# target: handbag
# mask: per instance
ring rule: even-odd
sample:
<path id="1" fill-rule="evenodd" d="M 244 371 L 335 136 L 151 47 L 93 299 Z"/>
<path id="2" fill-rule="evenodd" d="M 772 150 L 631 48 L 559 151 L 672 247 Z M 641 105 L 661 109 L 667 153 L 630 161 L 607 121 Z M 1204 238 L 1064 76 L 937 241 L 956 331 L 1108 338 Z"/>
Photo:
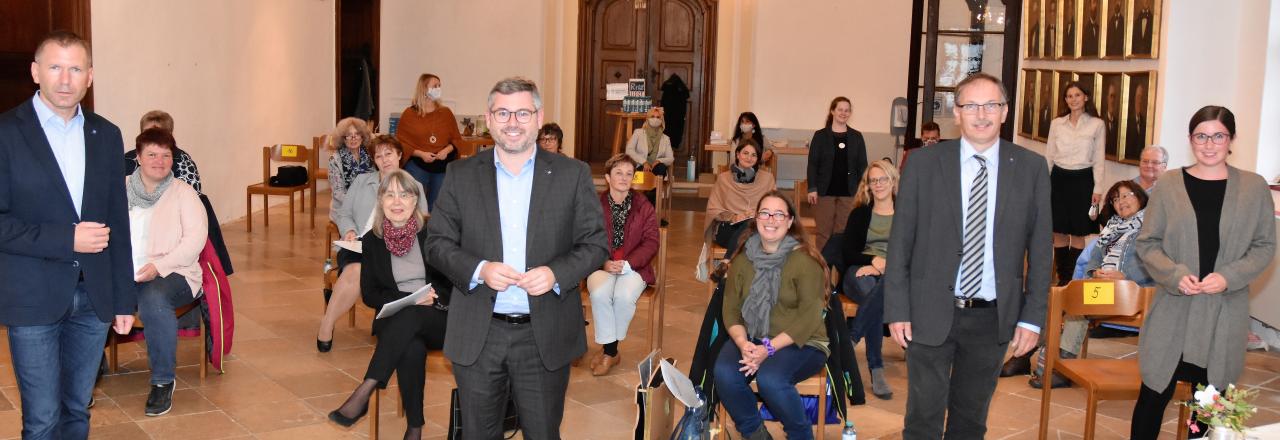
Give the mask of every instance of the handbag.
<path id="1" fill-rule="evenodd" d="M 451 392 L 450 401 L 450 417 L 448 431 L 448 440 L 462 440 L 462 429 L 463 431 L 458 389 L 454 387 Z M 506 434 L 505 439 L 512 439 L 519 430 L 519 424 L 518 415 L 515 403 L 510 393 L 508 393 L 506 409 L 502 422 L 502 429 Z"/>
<path id="2" fill-rule="evenodd" d="M 269 186 L 284 187 L 304 185 L 309 182 L 309 176 L 306 167 L 294 165 L 285 165 L 278 167 L 276 175 L 271 177 L 268 182 Z"/>
<path id="3" fill-rule="evenodd" d="M 854 276 L 858 267 L 850 267 L 848 272 L 844 278 L 843 283 L 844 294 L 857 304 L 861 304 L 865 303 L 869 296 L 877 286 L 881 283 L 882 277 L 877 275 Z"/>

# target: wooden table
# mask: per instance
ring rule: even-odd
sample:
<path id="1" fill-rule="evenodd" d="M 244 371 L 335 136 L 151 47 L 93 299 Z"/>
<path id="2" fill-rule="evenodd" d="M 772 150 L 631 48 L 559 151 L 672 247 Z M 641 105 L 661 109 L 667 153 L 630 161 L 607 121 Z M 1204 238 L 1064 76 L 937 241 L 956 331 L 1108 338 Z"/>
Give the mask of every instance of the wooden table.
<path id="1" fill-rule="evenodd" d="M 634 124 L 637 120 L 643 122 L 647 116 L 647 112 L 635 112 L 607 111 L 605 115 L 613 117 L 616 119 L 611 156 L 616 155 L 621 152 L 629 134 L 633 129 Z"/>
<path id="2" fill-rule="evenodd" d="M 464 158 L 474 155 L 477 150 L 485 146 L 495 145 L 493 138 L 487 135 L 485 136 L 463 136 L 463 140 L 461 145 L 454 145 L 458 149 L 459 157 Z"/>

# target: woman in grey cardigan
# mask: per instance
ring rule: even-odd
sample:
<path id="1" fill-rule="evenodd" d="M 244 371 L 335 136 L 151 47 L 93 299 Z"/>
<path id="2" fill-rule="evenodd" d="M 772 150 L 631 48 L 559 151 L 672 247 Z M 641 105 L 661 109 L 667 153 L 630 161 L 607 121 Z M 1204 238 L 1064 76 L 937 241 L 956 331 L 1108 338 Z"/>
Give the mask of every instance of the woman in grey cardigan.
<path id="1" fill-rule="evenodd" d="M 360 174 L 353 179 L 347 189 L 344 203 L 339 207 L 330 211 L 331 220 L 336 224 L 344 241 L 358 241 L 372 226 L 374 209 L 380 206 L 378 191 L 381 181 L 398 169 L 404 150 L 398 139 L 388 135 L 380 135 L 371 139 L 366 146 L 369 156 L 373 158 L 377 171 Z M 327 298 L 326 310 L 321 322 L 317 337 L 317 349 L 321 352 L 329 352 L 332 347 L 334 326 L 339 318 L 348 311 L 361 296 L 360 282 L 361 276 L 361 254 L 345 249 L 339 249 L 335 261 L 339 275 L 334 285 L 332 298 Z M 425 193 L 419 185 L 417 192 L 419 199 L 417 205 L 425 215 L 428 211 Z"/>
<path id="2" fill-rule="evenodd" d="M 1234 115 L 1225 107 L 1207 106 L 1195 113 L 1189 125 L 1189 138 L 1196 163 L 1190 167 L 1167 172 L 1152 195 L 1137 243 L 1138 254 L 1157 285 L 1157 292 L 1141 331 L 1139 357 L 1143 386 L 1134 408 L 1130 439 L 1155 439 L 1176 381 L 1215 385 L 1220 389 L 1237 380 L 1243 369 L 1249 312 L 1248 284 L 1271 262 L 1275 252 L 1274 205 L 1265 180 L 1258 175 L 1229 166 L 1226 161 L 1235 133 Z"/>

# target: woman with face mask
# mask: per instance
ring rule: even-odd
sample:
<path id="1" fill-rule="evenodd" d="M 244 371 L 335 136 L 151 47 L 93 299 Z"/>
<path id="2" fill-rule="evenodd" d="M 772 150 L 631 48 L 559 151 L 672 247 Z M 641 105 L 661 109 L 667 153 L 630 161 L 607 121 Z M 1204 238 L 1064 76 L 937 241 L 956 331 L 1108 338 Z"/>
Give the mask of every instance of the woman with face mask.
<path id="1" fill-rule="evenodd" d="M 666 176 L 674 161 L 670 138 L 665 133 L 664 111 L 660 106 L 649 109 L 644 127 L 634 131 L 627 144 L 626 154 L 641 166 L 636 171 L 648 171 L 660 176 Z"/>
<path id="2" fill-rule="evenodd" d="M 756 115 L 752 112 L 742 112 L 738 119 L 738 123 L 735 127 L 732 139 L 730 144 L 739 145 L 743 139 L 750 139 L 763 149 L 763 153 L 760 159 L 762 163 L 769 164 L 773 157 L 773 153 L 765 141 L 760 123 Z"/>
<path id="3" fill-rule="evenodd" d="M 444 178 L 445 171 L 448 163 L 458 158 L 456 146 L 461 144 L 462 139 L 455 116 L 449 108 L 444 106 L 441 101 L 442 94 L 441 81 L 438 76 L 426 72 L 418 78 L 415 94 L 410 106 L 403 111 L 395 135 L 405 149 L 405 155 L 401 167 L 413 176 L 428 192 L 426 196 L 430 207 L 434 205 Z"/>

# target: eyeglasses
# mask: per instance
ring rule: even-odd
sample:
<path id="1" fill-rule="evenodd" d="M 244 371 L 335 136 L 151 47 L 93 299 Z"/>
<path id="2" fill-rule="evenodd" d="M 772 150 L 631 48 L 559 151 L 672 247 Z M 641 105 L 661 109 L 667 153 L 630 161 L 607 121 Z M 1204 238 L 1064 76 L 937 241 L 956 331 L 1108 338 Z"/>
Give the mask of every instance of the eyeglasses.
<path id="1" fill-rule="evenodd" d="M 871 185 L 885 185 L 891 183 L 891 178 L 886 176 L 887 177 L 875 178 L 869 178 L 867 182 Z"/>
<path id="2" fill-rule="evenodd" d="M 363 136 L 361 134 L 357 133 L 349 133 L 344 136 L 345 139 L 352 140 L 363 140 Z"/>
<path id="3" fill-rule="evenodd" d="M 1144 166 L 1156 166 L 1163 165 L 1167 162 L 1159 160 L 1142 160 L 1141 159 L 1140 164 Z"/>
<path id="4" fill-rule="evenodd" d="M 772 212 L 766 210 L 762 210 L 756 215 L 757 220 L 762 222 L 770 219 L 771 218 L 778 221 L 784 221 L 790 218 L 790 215 L 782 211 Z"/>
<path id="5" fill-rule="evenodd" d="M 539 144 L 540 143 L 549 143 L 556 142 L 557 138 L 553 136 L 543 136 L 538 139 Z M 517 120 L 519 121 L 519 116 L 517 116 Z"/>
<path id="6" fill-rule="evenodd" d="M 390 201 L 396 199 L 404 201 L 415 199 L 418 195 L 408 192 L 404 191 L 394 192 L 389 191 L 382 193 L 381 198 L 385 201 Z"/>
<path id="7" fill-rule="evenodd" d="M 505 123 L 509 121 L 513 115 L 519 123 L 529 123 L 534 115 L 534 111 L 525 109 L 516 110 L 500 109 L 490 111 L 496 122 Z"/>
<path id="8" fill-rule="evenodd" d="M 982 104 L 972 103 L 960 104 L 959 106 L 964 114 L 977 114 L 979 107 L 987 113 L 993 113 L 1001 109 L 1007 103 L 1003 102 L 990 102 Z"/>
<path id="9" fill-rule="evenodd" d="M 1226 133 L 1219 132 L 1212 134 L 1196 133 L 1191 136 L 1191 142 L 1196 145 L 1204 145 L 1211 141 L 1216 145 L 1225 145 L 1231 137 Z"/>
<path id="10" fill-rule="evenodd" d="M 1135 192 L 1122 192 L 1124 193 L 1119 193 L 1112 198 L 1111 200 L 1113 203 L 1118 202 L 1121 200 L 1132 198 L 1136 198 Z"/>

